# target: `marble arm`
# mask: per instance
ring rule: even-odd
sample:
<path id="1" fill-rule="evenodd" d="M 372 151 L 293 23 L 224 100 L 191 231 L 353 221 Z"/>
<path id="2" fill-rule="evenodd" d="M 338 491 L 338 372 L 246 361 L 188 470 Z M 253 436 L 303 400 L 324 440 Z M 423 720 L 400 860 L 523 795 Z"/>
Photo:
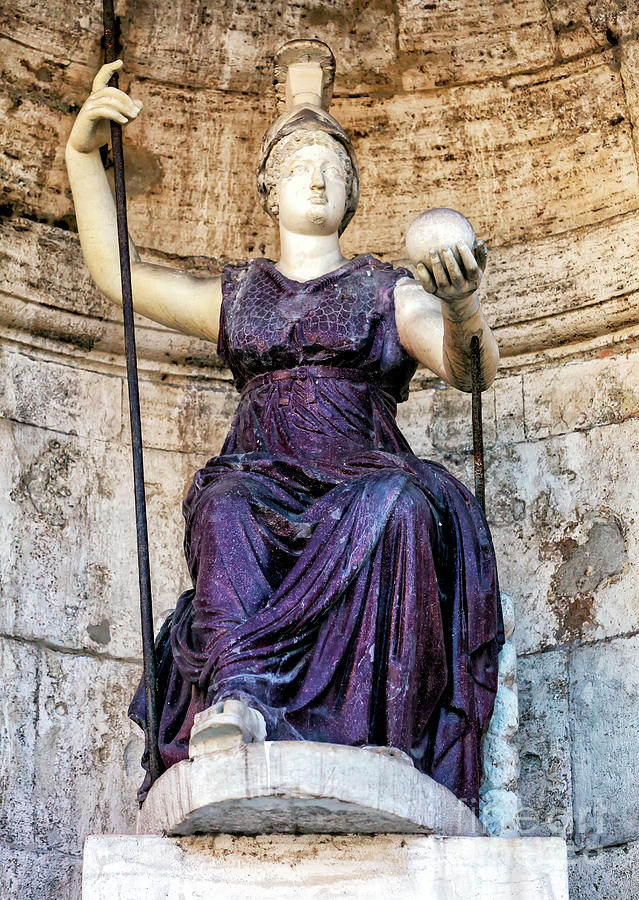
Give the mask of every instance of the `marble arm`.
<path id="1" fill-rule="evenodd" d="M 118 61 L 101 68 L 94 81 L 92 93 L 80 111 L 68 141 L 65 156 L 75 207 L 79 235 L 84 256 L 94 282 L 108 298 L 118 303 L 122 303 L 115 203 L 101 161 L 98 147 L 106 141 L 109 119 L 125 125 L 136 118 L 141 109 L 141 103 L 132 100 L 122 92 L 106 86 L 113 71 L 122 65 Z M 134 245 L 130 240 L 132 289 L 135 311 L 165 326 L 216 342 L 222 295 L 220 277 L 198 278 L 171 268 L 142 262 Z"/>
<path id="2" fill-rule="evenodd" d="M 396 323 L 400 340 L 407 352 L 445 381 L 461 391 L 471 392 L 471 370 L 470 343 L 472 335 L 478 335 L 480 342 L 481 386 L 483 391 L 492 384 L 499 364 L 499 351 L 494 337 L 484 317 L 476 292 L 454 302 L 444 301 L 428 291 L 416 280 L 405 278 L 399 281 L 395 288 Z"/>

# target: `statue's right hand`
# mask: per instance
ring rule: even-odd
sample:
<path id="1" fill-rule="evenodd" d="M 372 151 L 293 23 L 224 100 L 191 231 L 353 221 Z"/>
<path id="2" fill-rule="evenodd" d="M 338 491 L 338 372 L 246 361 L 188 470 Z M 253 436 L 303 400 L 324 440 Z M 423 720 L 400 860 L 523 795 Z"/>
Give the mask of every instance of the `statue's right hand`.
<path id="1" fill-rule="evenodd" d="M 107 85 L 113 73 L 121 68 L 123 64 L 120 59 L 113 62 L 103 65 L 94 78 L 91 94 L 83 105 L 77 117 L 71 132 L 68 143 L 72 148 L 81 153 L 89 153 L 108 142 L 110 130 L 109 122 L 114 121 L 124 126 L 137 117 L 143 105 L 140 100 L 133 100 L 124 92 Z"/>

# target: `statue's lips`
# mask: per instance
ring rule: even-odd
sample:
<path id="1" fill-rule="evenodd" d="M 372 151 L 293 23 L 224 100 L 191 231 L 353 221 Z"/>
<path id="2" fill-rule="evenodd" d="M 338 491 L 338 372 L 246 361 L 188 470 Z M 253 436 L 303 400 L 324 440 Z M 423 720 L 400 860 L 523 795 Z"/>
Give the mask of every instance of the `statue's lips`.
<path id="1" fill-rule="evenodd" d="M 311 195 L 310 200 L 311 204 L 320 205 L 326 205 L 328 201 L 325 195 Z"/>

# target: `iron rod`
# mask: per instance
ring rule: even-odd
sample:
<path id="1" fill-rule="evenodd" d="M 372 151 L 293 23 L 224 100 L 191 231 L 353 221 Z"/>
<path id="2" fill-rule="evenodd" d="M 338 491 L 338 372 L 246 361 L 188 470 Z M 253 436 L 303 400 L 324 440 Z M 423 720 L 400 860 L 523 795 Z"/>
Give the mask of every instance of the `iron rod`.
<path id="1" fill-rule="evenodd" d="M 161 768 L 158 745 L 158 730 L 156 700 L 156 666 L 145 493 L 142 437 L 130 263 L 126 202 L 122 133 L 121 124 L 110 122 L 115 184 L 115 194 L 123 308 L 125 346 L 132 447 L 136 524 L 144 683 L 145 687 L 147 743 L 151 784 L 159 777 Z M 103 0 L 103 13 L 105 44 L 105 62 L 112 62 L 117 58 L 116 25 L 113 0 Z M 118 87 L 119 79 L 116 71 L 109 82 L 110 86 Z"/>
<path id="2" fill-rule="evenodd" d="M 475 334 L 471 339 L 471 375 L 472 397 L 472 420 L 474 467 L 475 497 L 485 514 L 485 472 L 482 415 L 480 339 Z"/>

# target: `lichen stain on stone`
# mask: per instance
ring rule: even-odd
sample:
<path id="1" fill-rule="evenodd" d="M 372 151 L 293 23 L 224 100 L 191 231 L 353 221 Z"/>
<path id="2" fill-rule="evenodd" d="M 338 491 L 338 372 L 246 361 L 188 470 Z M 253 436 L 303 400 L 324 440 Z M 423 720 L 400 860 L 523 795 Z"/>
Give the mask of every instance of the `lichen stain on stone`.
<path id="1" fill-rule="evenodd" d="M 70 509 L 76 505 L 67 481 L 76 462 L 74 455 L 57 441 L 52 440 L 35 460 L 21 480 L 17 490 L 13 492 L 12 499 L 16 499 L 19 494 L 26 496 L 36 511 L 53 527 L 65 527 Z"/>
<path id="2" fill-rule="evenodd" d="M 87 632 L 90 639 L 96 643 L 103 645 L 107 645 L 111 641 L 110 622 L 106 619 L 102 619 L 99 623 L 89 625 L 87 628 Z"/>
<path id="3" fill-rule="evenodd" d="M 555 551 L 559 551 L 563 559 L 553 576 L 549 601 L 557 617 L 558 623 L 556 638 L 561 641 L 581 636 L 588 627 L 594 625 L 593 609 L 595 598 L 594 593 L 600 585 L 622 572 L 627 558 L 627 553 L 623 535 L 619 523 L 613 518 L 592 523 L 585 542 L 579 544 L 573 537 L 565 537 L 551 545 Z"/>
<path id="4" fill-rule="evenodd" d="M 129 142 L 124 145 L 125 174 L 127 194 L 131 196 L 149 193 L 162 181 L 163 169 L 160 160 L 155 154 L 144 148 Z M 106 167 L 108 178 L 113 188 L 113 170 L 110 155 Z"/>

